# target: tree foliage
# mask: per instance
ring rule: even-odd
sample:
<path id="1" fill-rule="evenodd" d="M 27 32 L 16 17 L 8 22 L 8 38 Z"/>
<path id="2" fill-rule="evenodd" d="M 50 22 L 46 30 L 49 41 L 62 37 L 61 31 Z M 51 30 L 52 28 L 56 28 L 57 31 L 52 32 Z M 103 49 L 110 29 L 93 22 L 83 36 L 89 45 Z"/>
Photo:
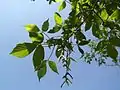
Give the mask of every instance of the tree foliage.
<path id="1" fill-rule="evenodd" d="M 44 77 L 47 71 L 47 67 L 49 66 L 52 71 L 58 74 L 59 74 L 55 61 L 51 61 L 51 57 L 54 51 L 55 51 L 55 55 L 59 62 L 61 62 L 63 67 L 65 68 L 65 73 L 63 76 L 64 81 L 62 85 L 61 84 L 61 88 L 65 83 L 69 85 L 69 84 L 73 82 L 70 80 L 74 79 L 70 73 L 71 69 L 70 66 L 73 61 L 77 61 L 72 54 L 77 52 L 78 51 L 82 54 L 79 58 L 90 64 L 91 62 L 96 61 L 100 67 L 100 65 L 106 65 L 109 63 L 120 66 L 119 65 L 120 61 L 119 57 L 120 37 L 120 0 L 48 0 L 49 4 L 56 3 L 60 3 L 58 7 L 58 11 L 55 12 L 53 16 L 54 18 L 55 24 L 52 29 L 50 28 L 49 23 L 49 19 L 45 20 L 43 23 L 41 28 L 38 28 L 38 26 L 34 24 L 29 24 L 25 25 L 26 32 L 27 31 L 28 31 L 31 41 L 30 43 L 26 42 L 18 44 L 17 45 L 10 54 L 19 58 L 22 58 L 28 55 L 32 52 L 33 52 L 33 62 L 34 68 L 37 73 L 39 80 L 43 77 Z M 62 15 L 60 15 L 60 12 L 65 9 L 68 5 L 68 3 L 71 7 L 71 10 L 69 11 L 69 15 L 66 20 L 62 18 Z M 47 46 L 51 50 L 51 54 L 50 54 L 49 58 L 45 58 L 45 54 L 48 52 L 43 49 Z M 93 39 L 85 34 L 87 31 L 92 32 Z M 90 52 L 86 51 L 87 50 L 83 49 L 87 47 L 88 48 Z M 53 34 L 50 38 L 49 34 Z M 76 51 L 76 47 L 78 48 Z M 58 35 L 59 33 L 59 36 L 55 36 Z"/>

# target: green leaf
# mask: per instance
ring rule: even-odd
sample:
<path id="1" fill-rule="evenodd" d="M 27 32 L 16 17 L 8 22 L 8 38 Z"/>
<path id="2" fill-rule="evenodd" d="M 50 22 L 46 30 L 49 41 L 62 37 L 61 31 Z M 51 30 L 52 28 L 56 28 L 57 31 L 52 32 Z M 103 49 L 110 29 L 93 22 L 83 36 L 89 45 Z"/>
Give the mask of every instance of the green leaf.
<path id="1" fill-rule="evenodd" d="M 75 34 L 76 38 L 78 41 L 82 41 L 82 40 L 87 38 L 85 36 L 81 31 L 77 31 Z"/>
<path id="2" fill-rule="evenodd" d="M 89 40 L 83 40 L 78 43 L 80 45 L 86 45 L 91 41 Z"/>
<path id="3" fill-rule="evenodd" d="M 62 50 L 63 49 L 57 48 L 56 51 L 56 57 L 59 58 L 61 54 Z"/>
<path id="4" fill-rule="evenodd" d="M 78 45 L 77 44 L 79 52 L 82 54 L 84 54 L 84 52 L 82 48 Z"/>
<path id="5" fill-rule="evenodd" d="M 106 10 L 107 9 L 103 9 L 101 13 L 101 18 L 104 20 L 106 20 L 108 17 L 109 16 Z"/>
<path id="6" fill-rule="evenodd" d="M 51 2 L 56 2 L 56 0 L 49 0 L 49 4 L 53 3 Z"/>
<path id="7" fill-rule="evenodd" d="M 116 24 L 112 21 L 108 21 L 104 22 L 104 26 L 106 27 L 109 27 L 110 29 L 114 29 L 115 25 Z"/>
<path id="8" fill-rule="evenodd" d="M 62 18 L 59 13 L 55 12 L 54 17 L 55 23 L 59 25 L 62 25 Z"/>
<path id="9" fill-rule="evenodd" d="M 25 29 L 29 32 L 39 32 L 40 31 L 38 27 L 34 24 L 27 24 L 26 26 L 25 24 Z"/>
<path id="10" fill-rule="evenodd" d="M 40 79 L 46 75 L 47 69 L 46 63 L 44 63 L 41 68 L 37 71 L 37 75 L 40 82 Z"/>
<path id="11" fill-rule="evenodd" d="M 65 9 L 66 5 L 66 2 L 64 1 L 60 4 L 59 9 L 59 11 L 63 11 L 61 10 Z"/>
<path id="12" fill-rule="evenodd" d="M 120 9 L 119 11 L 118 9 L 114 11 L 110 17 L 111 20 L 115 20 L 116 18 L 116 20 L 119 19 L 120 19 Z"/>
<path id="13" fill-rule="evenodd" d="M 107 51 L 108 57 L 109 55 L 112 59 L 116 59 L 118 55 L 118 51 L 116 49 L 113 45 L 108 45 L 107 47 Z"/>
<path id="14" fill-rule="evenodd" d="M 111 44 L 116 46 L 120 47 L 120 39 L 118 38 L 112 38 L 109 40 Z"/>
<path id="15" fill-rule="evenodd" d="M 71 63 L 71 59 L 69 57 L 67 58 L 66 59 L 66 63 L 68 67 L 70 67 Z M 70 69 L 71 68 L 69 68 L 69 69 Z"/>
<path id="16" fill-rule="evenodd" d="M 92 32 L 93 36 L 98 37 L 96 38 L 101 38 L 101 33 L 98 25 L 97 24 L 93 24 L 92 28 Z"/>
<path id="17" fill-rule="evenodd" d="M 58 74 L 59 74 L 57 68 L 56 63 L 52 61 L 49 61 L 48 63 L 50 68 L 51 68 L 52 71 L 57 73 Z"/>
<path id="18" fill-rule="evenodd" d="M 35 69 L 40 65 L 42 60 L 44 60 L 44 53 L 45 55 L 44 49 L 42 45 L 39 45 L 36 49 L 33 55 L 33 64 Z"/>
<path id="19" fill-rule="evenodd" d="M 106 4 L 106 10 L 109 15 L 110 15 L 116 10 L 118 5 L 117 4 L 116 2 L 111 2 L 113 3 Z"/>
<path id="20" fill-rule="evenodd" d="M 54 33 L 58 32 L 61 28 L 61 26 L 55 25 L 53 28 L 48 31 L 48 33 Z"/>
<path id="21" fill-rule="evenodd" d="M 85 27 L 85 31 L 89 30 L 91 28 L 92 24 L 92 22 L 88 21 L 90 22 L 86 22 Z"/>
<path id="22" fill-rule="evenodd" d="M 49 27 L 49 19 L 48 19 L 43 23 L 42 27 L 42 31 L 47 31 Z"/>
<path id="23" fill-rule="evenodd" d="M 42 43 L 44 39 L 44 37 L 42 33 L 30 32 L 29 31 L 29 36 L 32 41 L 33 42 L 37 42 Z"/>
<path id="24" fill-rule="evenodd" d="M 66 41 L 65 44 L 66 48 L 70 50 L 71 51 L 73 51 L 73 48 L 72 43 Z"/>
<path id="25" fill-rule="evenodd" d="M 55 0 L 55 2 L 59 3 L 63 1 L 61 0 Z"/>
<path id="26" fill-rule="evenodd" d="M 19 58 L 22 58 L 30 54 L 36 47 L 36 45 L 32 43 L 19 43 L 21 44 L 17 44 L 16 46 L 10 54 Z"/>
<path id="27" fill-rule="evenodd" d="M 96 51 L 100 51 L 104 49 L 107 45 L 108 41 L 104 40 L 101 41 L 97 44 Z"/>

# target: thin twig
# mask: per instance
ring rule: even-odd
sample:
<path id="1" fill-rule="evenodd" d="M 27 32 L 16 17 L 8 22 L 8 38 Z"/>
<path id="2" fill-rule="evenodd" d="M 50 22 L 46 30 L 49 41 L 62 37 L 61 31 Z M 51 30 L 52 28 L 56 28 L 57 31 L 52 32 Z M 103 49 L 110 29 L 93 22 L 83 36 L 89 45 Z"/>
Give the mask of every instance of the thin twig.
<path id="1" fill-rule="evenodd" d="M 71 5 L 72 4 L 68 1 L 66 0 L 64 1 Z"/>
<path id="2" fill-rule="evenodd" d="M 50 59 L 54 51 L 55 47 L 56 46 L 54 46 L 49 57 L 48 56 L 48 61 Z"/>
<path id="3" fill-rule="evenodd" d="M 50 40 L 50 38 L 47 34 L 43 32 L 43 34 L 49 38 Z"/>

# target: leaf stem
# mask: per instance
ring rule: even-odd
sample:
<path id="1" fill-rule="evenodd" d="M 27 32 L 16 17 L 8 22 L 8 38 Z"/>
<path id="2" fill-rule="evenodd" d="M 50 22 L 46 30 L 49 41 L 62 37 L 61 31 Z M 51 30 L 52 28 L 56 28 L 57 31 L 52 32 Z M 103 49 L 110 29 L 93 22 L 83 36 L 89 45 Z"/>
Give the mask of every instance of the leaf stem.
<path id="1" fill-rule="evenodd" d="M 68 1 L 66 0 L 64 1 L 71 5 L 72 4 Z"/>
<path id="2" fill-rule="evenodd" d="M 56 46 L 54 46 L 49 57 L 48 56 L 48 61 L 50 59 L 54 51 L 55 47 Z"/>
<path id="3" fill-rule="evenodd" d="M 43 32 L 44 35 L 50 39 L 50 38 L 47 34 Z"/>

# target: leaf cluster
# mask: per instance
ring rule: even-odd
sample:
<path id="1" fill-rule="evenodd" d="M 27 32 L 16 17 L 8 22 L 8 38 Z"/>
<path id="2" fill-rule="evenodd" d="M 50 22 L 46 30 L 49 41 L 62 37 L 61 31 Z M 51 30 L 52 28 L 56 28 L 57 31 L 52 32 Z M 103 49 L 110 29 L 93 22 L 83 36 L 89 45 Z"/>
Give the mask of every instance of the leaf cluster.
<path id="1" fill-rule="evenodd" d="M 65 73 L 63 77 L 64 81 L 61 87 L 66 83 L 68 85 L 73 82 L 70 80 L 74 79 L 70 73 L 71 69 L 71 63 L 72 61 L 76 62 L 76 58 L 75 60 L 73 54 L 79 51 L 81 55 L 79 58 L 83 58 L 86 62 L 90 64 L 93 60 L 97 62 L 99 66 L 105 64 L 107 64 L 108 60 L 108 59 L 113 61 L 111 62 L 116 65 L 119 65 L 120 62 L 119 57 L 119 52 L 118 48 L 120 47 L 120 1 L 118 0 L 48 0 L 49 4 L 55 3 L 59 3 L 58 9 L 59 10 L 54 13 L 53 18 L 54 16 L 55 25 L 51 28 L 50 29 L 49 23 L 49 19 L 45 20 L 42 25 L 41 30 L 37 25 L 33 24 L 29 24 L 25 25 L 25 29 L 28 31 L 30 39 L 31 39 L 31 43 L 26 42 L 24 43 L 17 44 L 17 45 L 10 54 L 17 57 L 22 58 L 29 55 L 32 51 L 33 53 L 33 64 L 34 68 L 37 73 L 39 80 L 46 74 L 47 70 L 47 64 L 51 69 L 51 70 L 57 73 L 58 75 L 58 71 L 57 66 L 55 63 L 55 61 L 51 61 L 50 59 L 54 51 L 55 51 L 55 55 L 59 62 L 61 62 L 64 69 L 65 69 Z M 66 8 L 67 8 L 68 3 L 71 7 L 71 11 L 70 9 L 67 19 L 63 19 L 61 14 L 59 13 L 62 11 Z M 50 55 L 48 59 L 45 58 L 45 53 L 48 53 L 44 49 L 46 46 L 50 48 L 49 49 L 53 48 Z M 89 37 L 85 33 L 89 31 L 92 33 L 93 38 Z M 90 51 L 90 52 L 86 51 L 83 47 L 89 47 Z M 51 37 L 48 35 L 52 34 L 52 36 Z M 59 34 L 59 36 L 55 36 Z"/>

